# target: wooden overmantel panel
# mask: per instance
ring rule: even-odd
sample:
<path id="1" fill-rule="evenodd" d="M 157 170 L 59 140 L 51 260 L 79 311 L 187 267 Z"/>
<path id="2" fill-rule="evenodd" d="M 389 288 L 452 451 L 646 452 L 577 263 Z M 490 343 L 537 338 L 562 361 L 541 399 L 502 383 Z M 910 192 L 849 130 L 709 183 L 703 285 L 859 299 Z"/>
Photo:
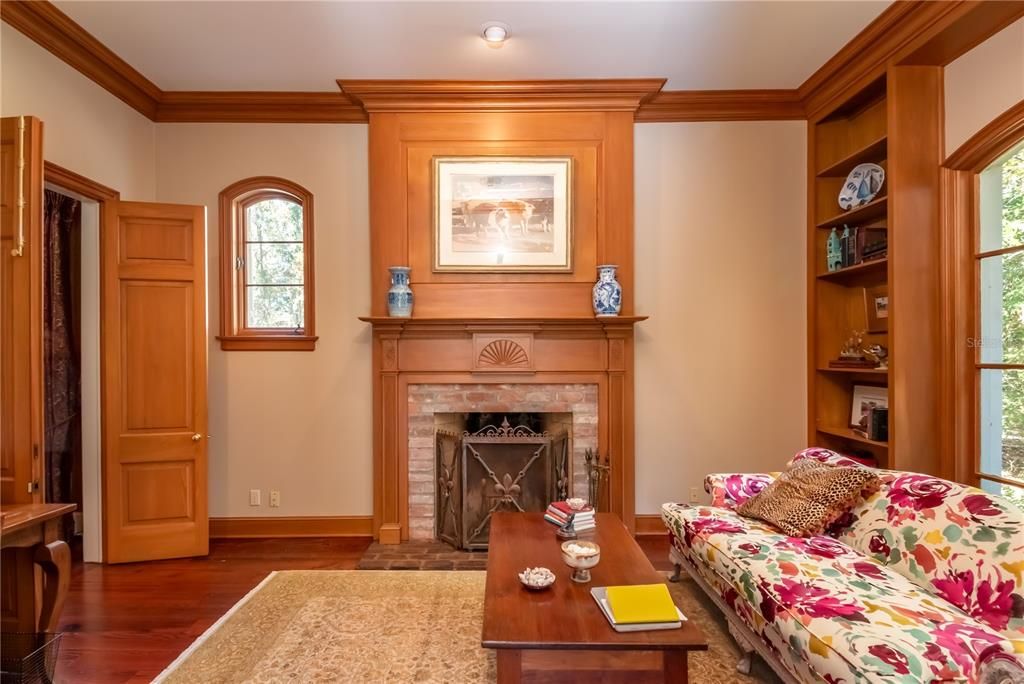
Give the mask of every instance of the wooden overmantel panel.
<path id="1" fill-rule="evenodd" d="M 415 295 L 414 316 L 439 317 L 564 317 L 592 315 L 590 292 L 599 263 L 617 264 L 623 289 L 623 315 L 633 312 L 633 109 L 603 111 L 591 109 L 548 111 L 532 104 L 523 111 L 466 111 L 427 111 L 403 111 L 389 90 L 389 110 L 370 109 L 370 187 L 372 314 L 380 317 L 386 314 L 386 292 L 389 286 L 388 266 L 411 266 L 410 281 Z M 573 160 L 573 271 L 569 273 L 433 273 L 434 228 L 433 161 L 434 156 L 567 156 Z M 416 101 L 421 95 L 414 90 L 409 98 Z"/>

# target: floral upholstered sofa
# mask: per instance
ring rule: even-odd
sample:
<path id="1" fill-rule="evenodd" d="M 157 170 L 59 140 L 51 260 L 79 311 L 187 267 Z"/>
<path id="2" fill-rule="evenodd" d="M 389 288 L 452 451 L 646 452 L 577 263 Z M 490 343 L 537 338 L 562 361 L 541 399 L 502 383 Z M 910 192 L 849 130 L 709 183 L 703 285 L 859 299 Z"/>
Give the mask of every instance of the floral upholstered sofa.
<path id="1" fill-rule="evenodd" d="M 678 571 L 682 566 L 725 612 L 731 631 L 746 652 L 759 651 L 784 681 L 842 683 L 869 682 L 902 683 L 959 681 L 997 684 L 1024 682 L 1024 512 L 1006 500 L 976 489 L 925 475 L 879 470 L 882 486 L 829 528 L 827 536 L 789 537 L 766 524 L 738 516 L 732 509 L 764 488 L 773 478 L 772 474 L 709 475 L 704 485 L 712 497 L 712 506 L 665 504 L 661 513 L 672 540 L 671 555 Z M 865 467 L 828 449 L 807 449 L 793 459 L 814 459 L 833 466 Z"/>

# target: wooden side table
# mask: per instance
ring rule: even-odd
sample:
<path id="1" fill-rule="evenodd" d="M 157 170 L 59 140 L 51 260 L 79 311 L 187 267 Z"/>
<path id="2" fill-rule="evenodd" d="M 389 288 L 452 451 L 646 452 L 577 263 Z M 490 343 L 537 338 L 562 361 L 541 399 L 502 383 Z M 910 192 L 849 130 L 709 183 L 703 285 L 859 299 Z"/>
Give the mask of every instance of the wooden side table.
<path id="1" fill-rule="evenodd" d="M 11 602 L 4 601 L 0 622 L 4 631 L 17 632 L 55 632 L 69 587 L 71 558 L 69 546 L 61 538 L 61 519 L 75 510 L 75 504 L 18 504 L 4 507 L 0 512 L 0 550 L 3 566 L 1 594 Z"/>

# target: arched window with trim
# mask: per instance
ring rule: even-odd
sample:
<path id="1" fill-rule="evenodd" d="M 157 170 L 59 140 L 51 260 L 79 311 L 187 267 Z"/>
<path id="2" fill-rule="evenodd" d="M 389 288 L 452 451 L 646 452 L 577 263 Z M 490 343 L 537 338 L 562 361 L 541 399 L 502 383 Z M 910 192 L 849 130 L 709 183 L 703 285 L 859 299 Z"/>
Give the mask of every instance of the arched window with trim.
<path id="1" fill-rule="evenodd" d="M 954 358 L 953 380 L 949 390 L 955 418 L 954 471 L 960 479 L 975 483 L 995 494 L 1000 494 L 1024 506 L 1024 102 L 1004 114 L 962 146 L 947 162 L 947 205 L 950 210 L 949 235 L 953 245 L 959 242 L 960 264 L 952 270 L 954 327 L 965 326 L 952 339 L 966 339 L 958 359 Z"/>
<path id="2" fill-rule="evenodd" d="M 272 351 L 312 351 L 315 347 L 315 332 L 313 228 L 313 196 L 308 190 L 289 180 L 271 177 L 254 177 L 237 182 L 222 191 L 220 197 L 221 332 L 219 339 L 223 350 Z"/>

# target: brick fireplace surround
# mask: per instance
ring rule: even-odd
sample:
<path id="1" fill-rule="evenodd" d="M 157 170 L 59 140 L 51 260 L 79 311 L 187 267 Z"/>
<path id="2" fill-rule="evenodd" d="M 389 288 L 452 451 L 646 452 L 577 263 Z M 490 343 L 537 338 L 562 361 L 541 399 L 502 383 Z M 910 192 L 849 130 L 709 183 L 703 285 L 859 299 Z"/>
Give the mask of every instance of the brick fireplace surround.
<path id="1" fill-rule="evenodd" d="M 529 384 L 513 383 L 491 384 L 474 383 L 470 384 L 417 384 L 408 386 L 408 495 L 409 539 L 426 540 L 434 538 L 436 481 L 435 466 L 436 459 L 434 438 L 436 427 L 435 414 L 476 412 L 495 413 L 555 413 L 572 415 L 571 428 L 570 493 L 575 496 L 587 497 L 587 482 L 584 456 L 587 449 L 598 450 L 598 385 L 577 383 L 561 384 Z"/>

